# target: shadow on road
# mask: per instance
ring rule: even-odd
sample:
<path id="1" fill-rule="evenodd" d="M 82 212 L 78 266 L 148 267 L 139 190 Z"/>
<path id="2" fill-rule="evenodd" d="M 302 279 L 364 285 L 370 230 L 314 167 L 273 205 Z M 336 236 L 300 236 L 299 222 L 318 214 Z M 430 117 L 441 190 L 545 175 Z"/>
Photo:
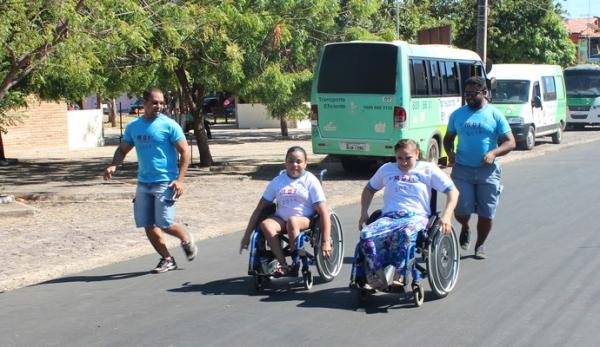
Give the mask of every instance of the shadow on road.
<path id="1" fill-rule="evenodd" d="M 203 295 L 231 295 L 259 297 L 261 302 L 269 303 L 284 302 L 299 302 L 296 307 L 307 308 L 322 308 L 364 312 L 368 314 L 387 313 L 391 310 L 411 308 L 415 307 L 411 293 L 378 293 L 369 297 L 363 302 L 359 301 L 357 292 L 347 287 L 328 288 L 319 290 L 320 277 L 315 276 L 315 286 L 309 291 L 304 289 L 301 278 L 294 279 L 284 278 L 269 281 L 261 291 L 257 292 L 253 286 L 253 277 L 247 276 L 224 279 L 201 284 L 184 283 L 180 288 L 169 289 L 168 292 L 179 293 L 192 293 L 197 292 Z M 425 292 L 425 302 L 439 300 L 432 292 Z"/>
<path id="2" fill-rule="evenodd" d="M 150 274 L 149 270 L 144 272 L 121 273 L 105 275 L 89 276 L 72 276 L 55 279 L 43 282 L 33 285 L 34 286 L 38 286 L 48 284 L 70 283 L 73 282 L 96 282 L 118 280 L 128 279 L 142 276 Z"/>
<path id="3" fill-rule="evenodd" d="M 50 159 L 46 160 L 23 160 L 14 166 L 6 167 L 0 167 L 0 185 L 12 185 L 16 186 L 47 183 L 50 182 L 83 182 L 98 179 L 102 177 L 104 167 L 106 166 L 106 158 L 88 158 L 81 160 L 54 160 Z M 128 178 L 136 178 L 137 163 L 126 163 L 120 170 L 121 177 Z"/>

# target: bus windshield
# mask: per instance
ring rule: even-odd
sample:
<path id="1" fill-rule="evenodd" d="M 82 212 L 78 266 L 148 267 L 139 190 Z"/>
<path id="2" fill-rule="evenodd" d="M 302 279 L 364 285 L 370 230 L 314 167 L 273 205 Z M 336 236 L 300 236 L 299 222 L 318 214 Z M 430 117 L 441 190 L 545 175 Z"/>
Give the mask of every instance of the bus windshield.
<path id="1" fill-rule="evenodd" d="M 569 71 L 568 69 L 564 71 L 567 94 L 568 97 L 596 97 L 600 96 L 600 71 L 580 70 Z"/>
<path id="2" fill-rule="evenodd" d="M 496 86 L 495 90 L 492 90 L 492 102 L 502 104 L 516 104 L 527 103 L 529 99 L 530 81 L 526 80 L 502 80 L 498 79 L 496 82 Z"/>
<path id="3" fill-rule="evenodd" d="M 326 46 L 323 55 L 319 71 L 317 90 L 320 93 L 357 94 L 394 94 L 396 90 L 396 73 L 398 50 L 397 46 L 385 44 L 369 43 L 351 43 L 349 44 L 335 44 Z"/>

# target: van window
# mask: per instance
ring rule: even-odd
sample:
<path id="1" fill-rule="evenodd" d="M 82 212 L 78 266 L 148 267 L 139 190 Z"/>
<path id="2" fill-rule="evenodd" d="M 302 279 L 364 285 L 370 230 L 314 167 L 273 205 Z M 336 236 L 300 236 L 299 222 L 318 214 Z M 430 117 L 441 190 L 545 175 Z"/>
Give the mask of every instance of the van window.
<path id="1" fill-rule="evenodd" d="M 398 49 L 395 45 L 363 43 L 359 44 L 343 44 L 326 46 L 323 55 L 320 67 L 317 87 L 318 93 L 349 93 L 372 94 L 394 94 L 396 90 L 396 78 Z"/>
<path id="2" fill-rule="evenodd" d="M 527 103 L 528 101 L 530 86 L 530 82 L 527 80 L 496 80 L 496 88 L 491 91 L 491 96 L 494 103 L 503 104 L 512 104 Z"/>
<path id="3" fill-rule="evenodd" d="M 421 59 L 410 59 L 411 71 L 411 81 L 412 79 L 411 87 L 411 96 L 426 96 L 429 94 L 428 81 L 427 71 L 425 61 Z"/>
<path id="4" fill-rule="evenodd" d="M 536 98 L 534 97 L 539 97 L 541 98 L 540 86 L 538 81 L 535 81 L 534 83 L 532 99 L 533 100 Z"/>
<path id="5" fill-rule="evenodd" d="M 556 100 L 556 91 L 554 77 L 552 76 L 543 76 L 542 79 L 543 101 L 549 101 Z"/>

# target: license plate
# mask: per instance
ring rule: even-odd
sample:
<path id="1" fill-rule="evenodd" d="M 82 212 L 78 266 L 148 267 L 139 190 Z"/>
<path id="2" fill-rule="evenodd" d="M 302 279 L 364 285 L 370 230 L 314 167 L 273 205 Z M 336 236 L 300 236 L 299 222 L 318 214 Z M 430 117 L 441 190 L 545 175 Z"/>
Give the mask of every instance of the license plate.
<path id="1" fill-rule="evenodd" d="M 369 151 L 369 145 L 365 143 L 342 143 L 341 145 L 341 149 L 343 150 L 358 151 Z"/>

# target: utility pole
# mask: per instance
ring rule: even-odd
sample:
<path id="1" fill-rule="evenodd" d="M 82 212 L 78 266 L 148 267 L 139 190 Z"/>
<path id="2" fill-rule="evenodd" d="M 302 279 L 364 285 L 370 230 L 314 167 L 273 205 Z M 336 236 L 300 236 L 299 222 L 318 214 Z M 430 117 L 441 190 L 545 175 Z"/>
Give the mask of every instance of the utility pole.
<path id="1" fill-rule="evenodd" d="M 488 6 L 488 0 L 478 0 L 477 11 L 477 21 L 476 44 L 476 51 L 482 59 L 484 66 L 486 66 L 487 46 L 487 28 Z"/>
<path id="2" fill-rule="evenodd" d="M 399 10 L 400 8 L 399 4 L 399 0 L 396 0 L 396 40 L 399 40 Z"/>

